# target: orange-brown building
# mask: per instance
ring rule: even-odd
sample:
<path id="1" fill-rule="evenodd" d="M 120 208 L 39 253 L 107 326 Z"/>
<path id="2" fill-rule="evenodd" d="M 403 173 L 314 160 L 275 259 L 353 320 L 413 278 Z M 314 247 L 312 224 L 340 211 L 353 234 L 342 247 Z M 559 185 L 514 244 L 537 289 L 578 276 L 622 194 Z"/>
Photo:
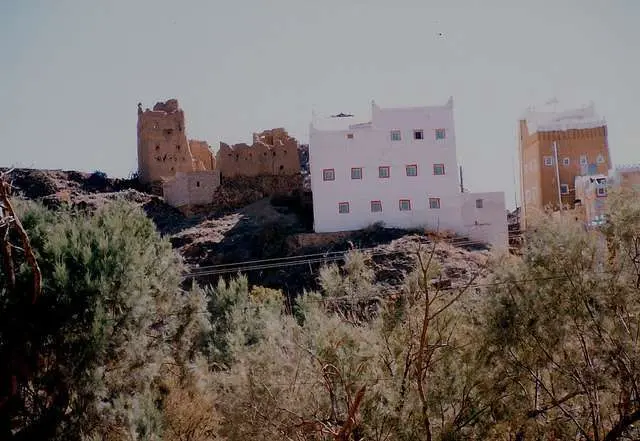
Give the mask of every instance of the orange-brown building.
<path id="1" fill-rule="evenodd" d="M 138 170 L 140 182 L 151 183 L 174 177 L 179 172 L 185 173 L 211 170 L 215 170 L 215 157 L 213 152 L 205 141 L 188 140 L 186 135 L 185 116 L 176 99 L 171 99 L 164 102 L 159 102 L 154 105 L 153 110 L 147 109 L 143 111 L 140 103 L 138 107 L 138 122 L 137 126 L 138 146 Z"/>
<path id="2" fill-rule="evenodd" d="M 563 207 L 573 208 L 576 197 L 575 184 L 577 176 L 588 175 L 607 174 L 612 164 L 608 146 L 606 121 L 596 114 L 594 104 L 585 107 L 558 112 L 553 110 L 545 111 L 529 110 L 519 122 L 520 194 L 523 211 L 523 228 L 534 213 L 548 209 L 557 210 Z"/>

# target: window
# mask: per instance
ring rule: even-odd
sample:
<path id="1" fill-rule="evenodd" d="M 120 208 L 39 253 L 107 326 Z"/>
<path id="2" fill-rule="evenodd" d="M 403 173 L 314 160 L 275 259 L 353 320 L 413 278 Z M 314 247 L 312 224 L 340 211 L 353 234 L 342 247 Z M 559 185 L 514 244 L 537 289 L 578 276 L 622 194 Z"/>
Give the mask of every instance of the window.
<path id="1" fill-rule="evenodd" d="M 602 186 L 604 187 L 597 187 L 596 190 L 596 195 L 600 197 L 606 196 L 607 194 L 607 192 L 606 187 Z"/>
<path id="2" fill-rule="evenodd" d="M 340 202 L 338 205 L 338 210 L 339 214 L 348 214 L 349 212 L 349 202 Z"/>
<path id="3" fill-rule="evenodd" d="M 598 155 L 596 160 L 597 164 L 601 164 L 605 162 L 604 156 L 601 154 Z"/>
<path id="4" fill-rule="evenodd" d="M 388 166 L 380 166 L 379 169 L 379 178 L 389 178 L 390 176 L 390 167 Z"/>
<path id="5" fill-rule="evenodd" d="M 198 180 L 196 183 L 197 188 L 198 187 L 200 187 L 200 183 Z"/>
<path id="6" fill-rule="evenodd" d="M 417 165 L 413 164 L 411 165 L 406 165 L 406 175 L 412 177 L 417 176 L 418 171 L 417 170 Z"/>
<path id="7" fill-rule="evenodd" d="M 435 129 L 435 140 L 444 140 L 446 137 L 446 130 L 443 128 L 437 128 L 439 129 Z"/>
<path id="8" fill-rule="evenodd" d="M 580 158 L 580 165 L 587 165 L 588 161 L 587 155 L 581 155 Z"/>
<path id="9" fill-rule="evenodd" d="M 570 159 L 569 157 L 565 157 L 564 159 L 563 157 L 563 165 L 565 166 L 569 166 L 570 164 Z"/>
<path id="10" fill-rule="evenodd" d="M 392 130 L 390 134 L 391 137 L 391 141 L 401 141 L 401 134 L 400 130 Z"/>
<path id="11" fill-rule="evenodd" d="M 335 179 L 335 170 L 333 169 L 324 169 L 323 172 L 323 180 L 326 181 L 334 181 Z"/>
<path id="12" fill-rule="evenodd" d="M 179 150 L 180 150 L 181 146 L 180 148 L 180 145 L 176 145 L 176 149 Z"/>
<path id="13" fill-rule="evenodd" d="M 477 209 L 482 209 L 483 207 L 483 199 L 476 199 L 475 204 Z"/>
<path id="14" fill-rule="evenodd" d="M 564 195 L 568 194 L 569 192 L 569 185 L 567 184 L 561 184 L 560 187 L 560 193 Z"/>
<path id="15" fill-rule="evenodd" d="M 354 139 L 354 134 L 352 133 L 347 133 L 346 138 L 349 139 Z"/>
<path id="16" fill-rule="evenodd" d="M 544 156 L 543 161 L 545 166 L 552 166 L 553 164 L 553 157 L 551 156 Z"/>
<path id="17" fill-rule="evenodd" d="M 423 140 L 424 138 L 424 134 L 423 130 L 414 130 L 414 140 Z"/>
<path id="18" fill-rule="evenodd" d="M 371 201 L 371 212 L 382 212 L 382 205 L 381 201 Z"/>
<path id="19" fill-rule="evenodd" d="M 399 210 L 402 211 L 410 211 L 411 209 L 411 204 L 410 200 L 406 199 L 402 199 L 400 200 L 399 201 Z"/>
<path id="20" fill-rule="evenodd" d="M 429 208 L 432 209 L 440 209 L 440 198 L 429 198 Z"/>
<path id="21" fill-rule="evenodd" d="M 156 145 L 155 148 L 156 151 L 159 151 L 160 150 L 160 146 L 158 145 Z"/>
<path id="22" fill-rule="evenodd" d="M 160 128 L 159 127 L 159 126 L 158 122 L 154 122 L 153 124 L 153 128 L 156 129 Z"/>
<path id="23" fill-rule="evenodd" d="M 351 179 L 362 179 L 362 168 L 351 168 Z"/>
<path id="24" fill-rule="evenodd" d="M 433 174 L 436 175 L 444 175 L 445 173 L 445 168 L 444 164 L 434 164 L 433 167 Z"/>

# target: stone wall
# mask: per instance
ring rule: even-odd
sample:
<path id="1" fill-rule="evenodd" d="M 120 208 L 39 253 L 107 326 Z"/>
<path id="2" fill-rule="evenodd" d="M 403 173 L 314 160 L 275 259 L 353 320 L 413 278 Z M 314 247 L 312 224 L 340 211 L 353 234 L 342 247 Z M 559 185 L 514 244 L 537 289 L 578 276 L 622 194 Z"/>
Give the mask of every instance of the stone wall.
<path id="1" fill-rule="evenodd" d="M 138 105 L 138 122 L 137 126 L 138 146 L 138 169 L 140 181 L 145 184 L 155 182 L 175 176 L 178 172 L 185 173 L 194 171 L 211 170 L 215 169 L 215 161 L 213 153 L 204 141 L 192 141 L 194 153 L 186 135 L 185 118 L 183 110 L 179 108 L 178 100 L 171 99 L 165 102 L 157 102 L 152 110 L 148 109 L 142 110 L 141 104 Z"/>
<path id="2" fill-rule="evenodd" d="M 231 146 L 221 142 L 217 157 L 216 163 L 223 177 L 274 175 L 296 175 L 300 173 L 300 163 L 298 155 L 298 143 L 294 138 L 289 136 L 285 130 L 280 128 L 253 134 L 253 146 L 242 143 Z"/>
<path id="3" fill-rule="evenodd" d="M 250 204 L 266 197 L 282 195 L 288 195 L 301 190 L 302 186 L 302 177 L 299 175 L 277 175 L 273 176 L 265 175 L 249 177 L 250 176 L 236 176 L 231 178 L 222 176 L 221 185 L 214 196 L 214 208 L 222 210 L 239 208 Z"/>
<path id="4" fill-rule="evenodd" d="M 168 204 L 181 210 L 190 210 L 193 206 L 206 205 L 211 205 L 214 201 L 214 195 L 220 184 L 220 173 L 216 170 L 208 170 L 185 173 L 179 172 L 173 178 L 163 181 L 163 197 Z"/>

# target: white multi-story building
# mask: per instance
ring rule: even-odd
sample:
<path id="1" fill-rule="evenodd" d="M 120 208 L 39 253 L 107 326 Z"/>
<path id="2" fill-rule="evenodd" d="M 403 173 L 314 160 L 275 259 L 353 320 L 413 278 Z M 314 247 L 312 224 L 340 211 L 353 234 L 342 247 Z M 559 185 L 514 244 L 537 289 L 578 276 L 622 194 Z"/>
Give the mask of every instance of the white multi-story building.
<path id="1" fill-rule="evenodd" d="M 372 102 L 371 122 L 355 124 L 351 115 L 337 115 L 327 118 L 313 118 L 310 129 L 309 157 L 314 213 L 314 228 L 316 232 L 330 232 L 356 230 L 380 222 L 389 227 L 448 230 L 499 246 L 507 246 L 507 220 L 503 193 L 470 194 L 461 192 L 457 161 L 452 97 L 444 106 L 400 108 L 381 108 Z"/>

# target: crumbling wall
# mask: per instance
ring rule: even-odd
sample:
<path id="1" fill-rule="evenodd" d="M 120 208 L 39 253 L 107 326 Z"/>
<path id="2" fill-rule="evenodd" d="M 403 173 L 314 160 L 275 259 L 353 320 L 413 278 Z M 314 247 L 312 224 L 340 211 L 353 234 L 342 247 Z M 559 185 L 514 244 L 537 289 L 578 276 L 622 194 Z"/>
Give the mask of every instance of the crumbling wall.
<path id="1" fill-rule="evenodd" d="M 300 173 L 300 163 L 298 155 L 298 142 L 282 128 L 279 128 L 253 134 L 253 146 L 242 143 L 231 146 L 225 143 L 220 142 L 220 148 L 217 154 L 216 163 L 223 177 L 274 175 L 296 175 Z"/>
<path id="2" fill-rule="evenodd" d="M 138 123 L 137 127 L 138 145 L 138 166 L 139 178 L 142 183 L 151 183 L 175 176 L 178 173 L 186 173 L 199 170 L 212 170 L 215 163 L 213 154 L 204 141 L 194 141 L 194 148 L 197 152 L 194 157 L 186 133 L 184 112 L 179 107 L 178 100 L 172 99 L 165 102 L 159 102 L 154 105 L 153 110 L 147 109 L 143 111 L 141 105 L 138 103 Z"/>
<path id="3" fill-rule="evenodd" d="M 216 163 L 215 156 L 212 151 L 209 145 L 206 141 L 194 140 L 189 140 L 189 146 L 193 156 L 195 171 L 214 170 L 216 167 Z"/>
<path id="4" fill-rule="evenodd" d="M 220 173 L 216 170 L 207 170 L 185 173 L 179 172 L 173 178 L 163 181 L 163 197 L 168 204 L 179 209 L 189 209 L 194 206 L 209 205 L 214 202 L 214 195 L 220 184 Z"/>

